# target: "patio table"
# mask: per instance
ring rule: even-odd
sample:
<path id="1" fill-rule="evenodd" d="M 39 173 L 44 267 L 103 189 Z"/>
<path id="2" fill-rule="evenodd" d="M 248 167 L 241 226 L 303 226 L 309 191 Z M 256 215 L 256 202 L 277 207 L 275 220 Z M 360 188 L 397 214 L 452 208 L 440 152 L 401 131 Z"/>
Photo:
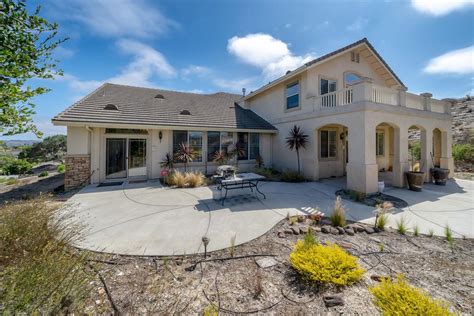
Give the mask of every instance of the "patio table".
<path id="1" fill-rule="evenodd" d="M 265 177 L 254 173 L 239 173 L 241 174 L 236 174 L 228 178 L 218 179 L 218 190 L 225 191 L 225 195 L 222 201 L 222 205 L 224 205 L 224 201 L 226 200 L 228 191 L 231 190 L 249 188 L 253 193 L 253 188 L 266 199 L 265 194 L 261 192 L 258 188 L 258 184 L 260 180 L 265 180 Z"/>

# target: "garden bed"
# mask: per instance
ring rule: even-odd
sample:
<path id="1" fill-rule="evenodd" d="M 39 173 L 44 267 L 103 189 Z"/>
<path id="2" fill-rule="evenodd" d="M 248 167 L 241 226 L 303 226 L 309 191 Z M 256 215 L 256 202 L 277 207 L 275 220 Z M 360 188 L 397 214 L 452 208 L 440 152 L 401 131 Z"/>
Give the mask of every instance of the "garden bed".
<path id="1" fill-rule="evenodd" d="M 395 208 L 403 208 L 408 206 L 407 202 L 399 198 L 380 192 L 361 197 L 362 196 L 358 196 L 356 192 L 344 189 L 336 191 L 336 196 L 341 196 L 342 199 L 350 200 L 374 207 L 378 204 L 384 202 L 388 202 L 392 203 Z"/>

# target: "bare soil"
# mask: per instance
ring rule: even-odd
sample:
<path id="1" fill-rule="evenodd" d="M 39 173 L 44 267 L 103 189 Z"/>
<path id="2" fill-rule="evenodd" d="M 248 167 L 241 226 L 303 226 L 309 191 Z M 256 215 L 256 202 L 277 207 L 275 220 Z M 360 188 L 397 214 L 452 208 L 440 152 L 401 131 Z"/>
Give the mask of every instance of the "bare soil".
<path id="1" fill-rule="evenodd" d="M 474 313 L 474 240 L 456 239 L 453 247 L 443 238 L 437 237 L 401 235 L 393 231 L 385 231 L 372 234 L 358 233 L 353 236 L 315 233 L 322 243 L 335 242 L 358 258 L 366 273 L 360 282 L 348 287 L 321 286 L 301 279 L 289 265 L 289 255 L 295 242 L 303 235 L 277 234 L 290 227 L 287 220 L 283 220 L 266 234 L 250 242 L 235 248 L 234 259 L 199 262 L 192 271 L 188 271 L 197 262 L 203 259 L 203 255 L 168 258 L 146 257 L 128 257 L 105 254 L 91 254 L 91 261 L 104 281 L 97 279 L 92 283 L 92 289 L 85 313 L 109 313 L 115 310 L 124 313 L 201 313 L 212 305 L 224 313 L 314 314 L 321 313 L 378 314 L 367 287 L 375 285 L 379 276 L 394 277 L 398 274 L 403 274 L 411 284 L 425 290 L 435 297 L 447 300 L 456 311 L 468 314 Z M 253 255 L 272 255 L 278 264 L 268 268 L 260 268 L 256 262 L 263 257 L 238 258 Z M 333 294 L 341 295 L 344 300 L 344 306 L 326 307 L 322 297 Z M 211 253 L 207 259 L 229 258 L 232 254 L 228 249 Z M 319 230 L 307 220 L 305 223 L 296 223 L 297 227 L 306 227 L 310 225 Z"/>

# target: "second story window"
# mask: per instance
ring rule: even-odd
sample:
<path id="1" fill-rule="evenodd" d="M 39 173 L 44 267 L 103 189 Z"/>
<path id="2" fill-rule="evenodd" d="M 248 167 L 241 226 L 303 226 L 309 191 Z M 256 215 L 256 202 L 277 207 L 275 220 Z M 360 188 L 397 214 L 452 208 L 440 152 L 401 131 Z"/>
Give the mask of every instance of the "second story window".
<path id="1" fill-rule="evenodd" d="M 286 109 L 291 109 L 299 107 L 299 80 L 295 82 L 290 84 L 286 86 Z"/>
<path id="2" fill-rule="evenodd" d="M 320 85 L 320 95 L 322 95 L 336 91 L 337 85 L 336 80 L 327 79 L 321 78 Z"/>

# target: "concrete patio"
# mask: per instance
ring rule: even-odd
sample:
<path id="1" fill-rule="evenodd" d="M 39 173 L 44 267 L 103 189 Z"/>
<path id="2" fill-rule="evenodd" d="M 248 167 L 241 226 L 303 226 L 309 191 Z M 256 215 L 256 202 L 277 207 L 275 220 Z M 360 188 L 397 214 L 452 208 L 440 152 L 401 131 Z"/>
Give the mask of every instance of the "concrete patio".
<path id="1" fill-rule="evenodd" d="M 264 234 L 288 214 L 292 215 L 313 213 L 317 207 L 329 216 L 335 197 L 335 193 L 345 181 L 340 179 L 331 179 L 317 182 L 296 183 L 262 182 L 258 187 L 268 198 L 263 199 L 248 191 L 229 191 L 229 197 L 224 206 L 214 199 L 219 198 L 219 192 L 213 187 L 205 187 L 190 189 L 172 189 L 162 187 L 159 182 L 149 181 L 144 183 L 124 184 L 119 186 L 99 187 L 92 185 L 83 189 L 69 200 L 73 204 L 70 209 L 75 219 L 85 224 L 87 229 L 84 238 L 77 246 L 90 250 L 132 255 L 156 255 L 191 254 L 205 251 L 200 239 L 205 235 L 210 238 L 208 252 L 229 247 L 231 239 L 235 235 L 236 244 L 245 243 Z M 413 192 L 403 189 L 388 187 L 385 193 L 401 198 L 408 202 L 409 206 L 389 217 L 389 225 L 395 226 L 395 221 L 403 215 L 408 221 L 408 227 L 419 226 L 421 234 L 433 229 L 436 235 L 443 235 L 446 223 L 452 228 L 455 237 L 474 237 L 474 186 L 472 181 L 460 180 L 452 180 L 444 187 L 427 184 L 422 192 Z M 344 200 L 347 219 L 369 223 L 373 223 L 373 208 L 357 203 Z"/>

